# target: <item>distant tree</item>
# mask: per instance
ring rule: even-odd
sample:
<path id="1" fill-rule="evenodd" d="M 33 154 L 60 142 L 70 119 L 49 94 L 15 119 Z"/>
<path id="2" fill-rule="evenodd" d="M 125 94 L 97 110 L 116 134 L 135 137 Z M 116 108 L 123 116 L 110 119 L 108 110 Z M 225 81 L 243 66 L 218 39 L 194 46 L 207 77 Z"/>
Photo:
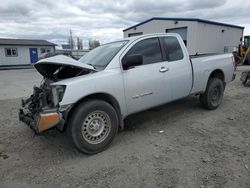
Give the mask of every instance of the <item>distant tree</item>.
<path id="1" fill-rule="evenodd" d="M 82 38 L 81 40 L 78 36 L 77 39 L 77 48 L 78 50 L 82 50 L 83 48 Z"/>
<path id="2" fill-rule="evenodd" d="M 89 39 L 89 50 L 91 50 L 99 46 L 100 46 L 100 44 L 99 40 L 94 39 L 96 40 Z"/>

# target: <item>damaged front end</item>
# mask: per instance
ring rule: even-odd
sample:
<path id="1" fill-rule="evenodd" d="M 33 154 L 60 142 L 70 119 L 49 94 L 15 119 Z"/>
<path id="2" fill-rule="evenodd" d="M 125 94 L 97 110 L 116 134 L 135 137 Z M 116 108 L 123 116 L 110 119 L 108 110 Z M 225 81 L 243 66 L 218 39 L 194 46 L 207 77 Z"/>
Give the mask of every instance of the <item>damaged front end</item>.
<path id="1" fill-rule="evenodd" d="M 57 86 L 53 87 L 49 86 L 48 81 L 46 80 L 41 84 L 40 88 L 35 86 L 33 90 L 33 94 L 27 99 L 23 99 L 22 102 L 22 107 L 20 108 L 19 115 L 19 119 L 24 122 L 32 129 L 37 133 L 39 133 L 51 128 L 63 122 L 62 114 L 59 111 L 58 105 L 63 96 L 63 94 L 65 90 L 65 86 Z"/>
<path id="2" fill-rule="evenodd" d="M 91 73 L 96 72 L 91 66 L 83 64 L 77 61 L 65 56 L 60 55 L 40 60 L 35 65 L 35 67 L 40 74 L 43 75 L 44 79 L 42 83 L 39 87 L 34 86 L 33 90 L 33 94 L 27 99 L 22 99 L 22 106 L 19 111 L 19 119 L 28 125 L 32 129 L 37 133 L 40 133 L 58 125 L 63 125 L 65 121 L 63 117 L 62 111 L 59 105 L 63 98 L 66 89 L 66 85 L 56 85 L 55 83 L 61 80 L 75 77 Z"/>

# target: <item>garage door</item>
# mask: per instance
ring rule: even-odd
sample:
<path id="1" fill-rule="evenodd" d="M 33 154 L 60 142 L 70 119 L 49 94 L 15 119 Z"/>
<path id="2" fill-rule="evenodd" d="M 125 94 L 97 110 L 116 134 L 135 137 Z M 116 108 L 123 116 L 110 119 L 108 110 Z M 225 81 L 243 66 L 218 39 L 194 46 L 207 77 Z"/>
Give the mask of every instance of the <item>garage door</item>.
<path id="1" fill-rule="evenodd" d="M 183 27 L 181 28 L 167 29 L 166 28 L 166 33 L 175 33 L 179 34 L 182 38 L 186 46 L 187 42 L 187 27 Z"/>

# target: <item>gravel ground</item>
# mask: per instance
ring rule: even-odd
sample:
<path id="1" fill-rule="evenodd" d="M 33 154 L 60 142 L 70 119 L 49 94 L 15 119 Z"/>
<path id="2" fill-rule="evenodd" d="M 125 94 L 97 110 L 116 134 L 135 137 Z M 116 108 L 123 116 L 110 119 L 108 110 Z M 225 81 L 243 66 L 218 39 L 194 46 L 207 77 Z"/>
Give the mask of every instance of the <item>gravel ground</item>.
<path id="1" fill-rule="evenodd" d="M 0 100 L 3 99 L 11 99 L 16 98 L 29 96 L 32 93 L 33 89 L 33 85 L 39 85 L 42 79 L 42 76 L 34 69 L 19 69 L 17 70 L 0 70 L 0 89 L 1 87 L 0 94 Z"/>
<path id="2" fill-rule="evenodd" d="M 80 153 L 67 142 L 65 135 L 53 130 L 47 132 L 42 136 L 35 136 L 29 128 L 19 121 L 17 116 L 20 100 L 17 93 L 10 93 L 5 89 L 0 91 L 2 97 L 0 109 L 0 188 L 11 187 L 106 187 L 159 187 L 180 188 L 184 187 L 193 188 L 250 188 L 250 88 L 243 87 L 239 80 L 240 70 L 236 80 L 227 86 L 222 104 L 216 111 L 208 111 L 200 108 L 198 97 L 191 97 L 147 111 L 129 117 L 124 132 L 119 132 L 111 146 L 105 151 L 96 155 L 88 156 Z M 5 84 L 11 87 L 16 84 Z M 34 70 L 27 71 L 32 74 Z M 22 95 L 27 93 L 21 91 Z"/>

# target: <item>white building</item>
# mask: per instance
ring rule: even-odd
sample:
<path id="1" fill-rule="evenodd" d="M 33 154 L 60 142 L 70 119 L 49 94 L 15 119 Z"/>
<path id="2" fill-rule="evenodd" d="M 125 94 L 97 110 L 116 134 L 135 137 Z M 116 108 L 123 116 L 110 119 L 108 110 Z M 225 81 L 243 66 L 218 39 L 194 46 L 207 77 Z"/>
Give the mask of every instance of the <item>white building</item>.
<path id="1" fill-rule="evenodd" d="M 228 24 L 205 20 L 201 19 L 187 18 L 164 18 L 154 17 L 123 30 L 124 37 L 128 37 L 152 33 L 176 33 L 180 34 L 184 41 L 190 54 L 193 55 L 197 54 L 218 53 L 223 53 L 232 52 L 234 48 L 238 46 L 241 42 L 243 35 L 244 27 Z"/>
<path id="2" fill-rule="evenodd" d="M 49 42 L 45 40 L 37 40 L 17 39 L 0 39 L 0 66 L 8 66 L 25 65 L 29 65 L 35 63 L 43 53 L 45 53 L 49 52 L 54 53 L 56 44 Z"/>

